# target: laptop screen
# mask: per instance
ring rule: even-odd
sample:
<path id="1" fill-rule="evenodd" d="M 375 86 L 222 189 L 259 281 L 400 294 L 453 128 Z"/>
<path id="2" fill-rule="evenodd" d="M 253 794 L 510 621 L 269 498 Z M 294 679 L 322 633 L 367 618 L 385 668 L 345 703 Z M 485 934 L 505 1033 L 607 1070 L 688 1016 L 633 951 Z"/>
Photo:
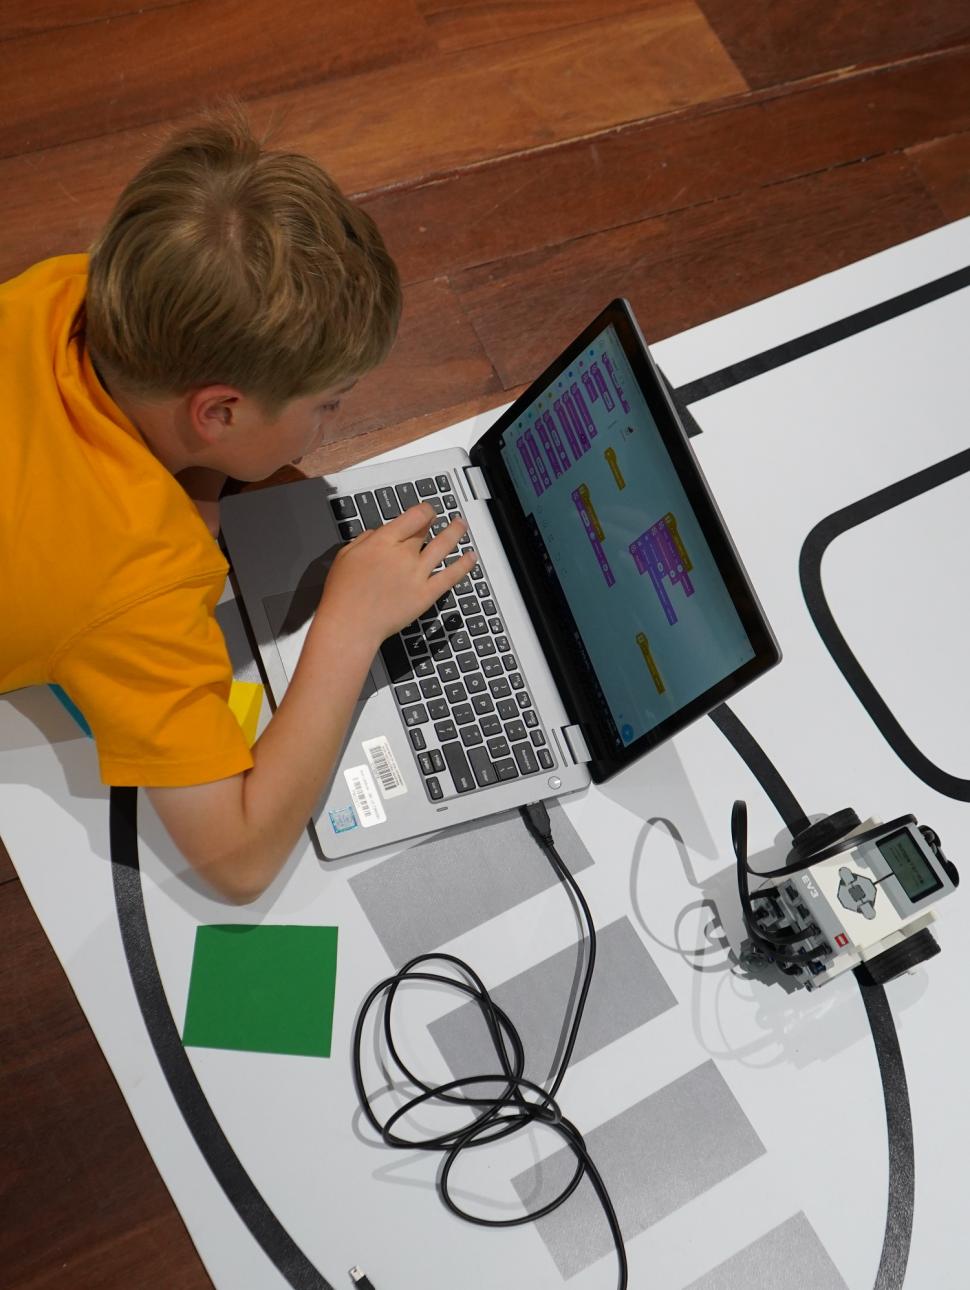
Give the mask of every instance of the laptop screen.
<path id="1" fill-rule="evenodd" d="M 588 666 L 587 679 L 617 751 L 636 742 L 751 661 L 756 653 L 697 515 L 613 324 L 587 339 L 585 346 L 504 427 L 496 445 L 520 503 L 530 544 L 538 557 L 560 619 Z"/>

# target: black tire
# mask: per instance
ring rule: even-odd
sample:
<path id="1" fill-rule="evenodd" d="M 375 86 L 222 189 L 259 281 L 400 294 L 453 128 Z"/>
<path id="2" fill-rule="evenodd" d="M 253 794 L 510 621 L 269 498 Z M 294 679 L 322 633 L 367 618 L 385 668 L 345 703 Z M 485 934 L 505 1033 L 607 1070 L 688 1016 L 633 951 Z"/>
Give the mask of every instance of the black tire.
<path id="1" fill-rule="evenodd" d="M 855 972 L 861 985 L 883 985 L 938 954 L 941 948 L 928 928 L 924 928 L 910 937 L 857 966 Z"/>

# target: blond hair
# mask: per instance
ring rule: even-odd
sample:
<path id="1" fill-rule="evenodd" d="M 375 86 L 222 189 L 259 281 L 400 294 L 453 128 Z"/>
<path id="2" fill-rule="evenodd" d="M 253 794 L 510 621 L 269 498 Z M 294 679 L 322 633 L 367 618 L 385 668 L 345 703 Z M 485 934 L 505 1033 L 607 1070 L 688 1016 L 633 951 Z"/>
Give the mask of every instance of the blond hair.
<path id="1" fill-rule="evenodd" d="M 274 410 L 290 399 L 352 381 L 381 362 L 393 343 L 401 308 L 400 278 L 372 218 L 349 201 L 314 160 L 302 155 L 265 149 L 253 135 L 241 109 L 229 105 L 177 135 L 127 184 L 91 253 L 83 325 L 86 344 L 104 376 L 130 392 L 149 397 L 177 394 L 210 384 L 233 385 Z"/>

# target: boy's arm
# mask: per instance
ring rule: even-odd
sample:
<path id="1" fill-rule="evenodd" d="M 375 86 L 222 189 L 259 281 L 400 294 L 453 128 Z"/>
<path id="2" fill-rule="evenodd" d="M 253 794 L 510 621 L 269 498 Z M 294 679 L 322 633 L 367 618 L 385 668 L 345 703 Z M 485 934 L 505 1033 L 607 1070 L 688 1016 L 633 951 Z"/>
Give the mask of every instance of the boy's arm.
<path id="1" fill-rule="evenodd" d="M 294 847 L 333 771 L 358 699 L 377 649 L 385 638 L 422 613 L 472 568 L 478 557 L 468 552 L 438 574 L 432 571 L 454 547 L 465 526 L 458 520 L 421 549 L 433 514 L 425 502 L 374 532 L 367 532 L 339 552 L 328 576 L 320 606 L 310 625 L 297 668 L 280 706 L 253 748 L 254 766 L 246 773 L 199 786 L 147 789 L 155 808 L 180 851 L 222 895 L 239 902 L 255 899 L 273 879 Z"/>

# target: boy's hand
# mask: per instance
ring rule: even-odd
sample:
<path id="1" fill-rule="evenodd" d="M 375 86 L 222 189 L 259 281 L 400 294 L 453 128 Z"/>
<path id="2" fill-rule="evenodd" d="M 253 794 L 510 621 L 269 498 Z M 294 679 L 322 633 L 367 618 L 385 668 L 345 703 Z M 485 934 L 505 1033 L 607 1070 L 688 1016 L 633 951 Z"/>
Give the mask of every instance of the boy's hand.
<path id="1" fill-rule="evenodd" d="M 458 518 L 425 544 L 428 532 L 437 515 L 428 503 L 421 503 L 375 530 L 367 530 L 338 551 L 326 579 L 320 606 L 329 615 L 334 614 L 345 629 L 350 626 L 373 645 L 375 653 L 381 642 L 426 611 L 477 564 L 478 556 L 469 550 L 437 573 L 434 568 L 455 550 L 468 525 Z"/>

